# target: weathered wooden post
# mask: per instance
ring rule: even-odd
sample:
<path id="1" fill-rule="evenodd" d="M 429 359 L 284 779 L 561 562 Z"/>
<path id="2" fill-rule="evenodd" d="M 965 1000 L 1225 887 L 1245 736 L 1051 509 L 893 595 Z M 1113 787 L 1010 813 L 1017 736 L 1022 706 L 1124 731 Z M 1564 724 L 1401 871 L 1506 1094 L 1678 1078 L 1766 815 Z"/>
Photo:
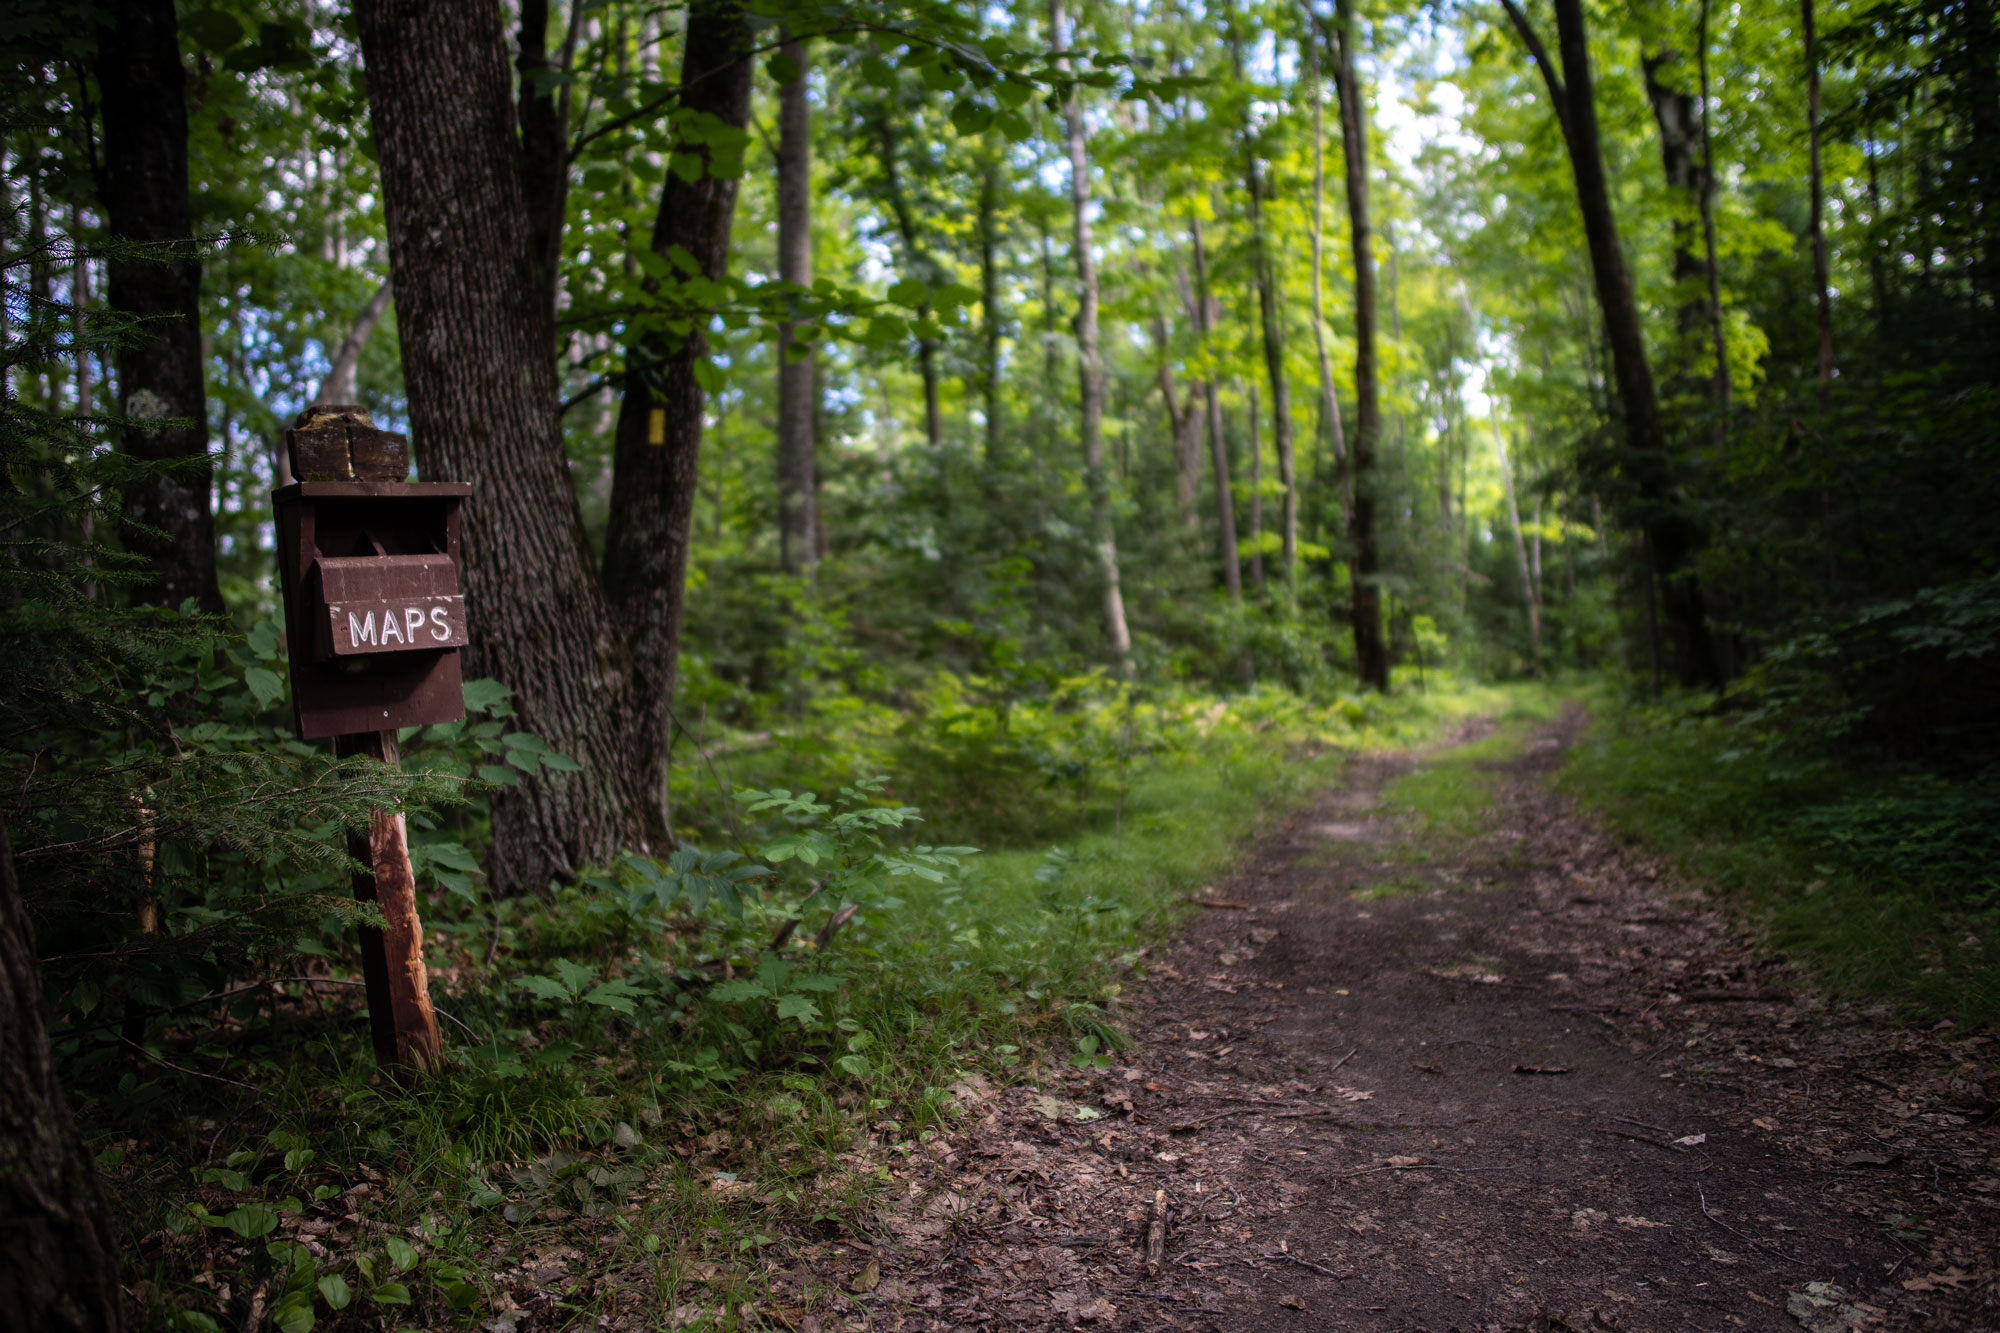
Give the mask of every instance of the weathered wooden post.
<path id="1" fill-rule="evenodd" d="M 411 483 L 406 437 L 377 429 L 361 406 L 310 407 L 285 436 L 295 483 L 273 492 L 291 682 L 299 735 L 304 739 L 333 738 L 336 755 L 362 755 L 398 765 L 397 728 L 456 720 L 464 715 L 460 651 L 467 641 L 465 611 L 459 588 L 460 507 L 470 492 L 469 483 Z M 387 925 L 360 931 L 374 1050 L 379 1064 L 406 1079 L 434 1070 L 442 1056 L 439 1029 L 428 995 L 419 915 L 403 817 L 376 808 L 366 830 L 349 831 L 349 852 L 367 868 L 353 877 L 354 896 L 377 905 Z"/>

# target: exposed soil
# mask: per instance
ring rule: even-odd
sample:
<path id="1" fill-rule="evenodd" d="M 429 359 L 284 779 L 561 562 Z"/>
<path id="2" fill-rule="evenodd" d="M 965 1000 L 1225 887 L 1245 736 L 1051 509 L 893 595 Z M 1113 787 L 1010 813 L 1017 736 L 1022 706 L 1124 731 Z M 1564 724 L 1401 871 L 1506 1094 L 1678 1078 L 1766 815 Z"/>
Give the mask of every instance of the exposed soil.
<path id="1" fill-rule="evenodd" d="M 1464 839 L 1425 839 L 1381 806 L 1381 789 L 1419 758 L 1388 756 L 1353 765 L 1348 784 L 1253 847 L 1139 989 L 1131 1021 L 1139 1046 L 1104 1072 L 1049 1074 L 1038 1087 L 961 1086 L 965 1126 L 928 1162 L 914 1161 L 876 1268 L 842 1276 L 841 1311 L 803 1317 L 802 1325 L 907 1328 L 1181 1327 L 1191 1329 L 1560 1330 L 2000 1328 L 1995 1236 L 2000 1229 L 2000 1075 L 1990 1037 L 1896 1030 L 1884 1016 L 1824 1002 L 1693 887 L 1553 793 L 1547 780 L 1582 721 L 1573 714 L 1531 740 L 1522 758 L 1493 766 L 1497 798 L 1485 831 Z M 1160 1267 L 1144 1259 L 1157 1190 L 1167 1206 Z"/>

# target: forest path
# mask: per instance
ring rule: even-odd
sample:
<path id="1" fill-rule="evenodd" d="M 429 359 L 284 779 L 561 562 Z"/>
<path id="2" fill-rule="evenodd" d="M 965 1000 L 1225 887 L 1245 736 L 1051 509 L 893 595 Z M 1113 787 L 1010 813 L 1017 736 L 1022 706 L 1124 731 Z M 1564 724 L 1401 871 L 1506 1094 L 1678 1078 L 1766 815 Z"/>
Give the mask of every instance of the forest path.
<path id="1" fill-rule="evenodd" d="M 1345 785 L 1253 846 L 1143 985 L 1133 1027 L 1140 1046 L 1105 1072 L 1046 1074 L 1038 1087 L 959 1087 L 970 1114 L 939 1156 L 913 1165 L 869 1305 L 872 1327 L 1452 1330 L 1990 1328 L 1999 1136 L 1977 1080 L 1987 1038 L 1899 1032 L 1790 991 L 1791 978 L 1706 901 L 1553 792 L 1548 780 L 1584 721 L 1576 711 L 1523 739 L 1470 733 L 1435 751 L 1358 760 Z M 1163 1268 L 1148 1273 L 1141 1256 L 1155 1190 L 1169 1205 Z"/>

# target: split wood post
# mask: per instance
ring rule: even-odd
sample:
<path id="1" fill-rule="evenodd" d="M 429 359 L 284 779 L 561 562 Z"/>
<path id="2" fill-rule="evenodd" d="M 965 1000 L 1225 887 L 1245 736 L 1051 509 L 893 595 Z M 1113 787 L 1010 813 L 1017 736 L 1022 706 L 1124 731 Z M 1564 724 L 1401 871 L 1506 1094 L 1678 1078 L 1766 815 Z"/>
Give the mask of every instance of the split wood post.
<path id="1" fill-rule="evenodd" d="M 364 866 L 353 874 L 352 889 L 356 901 L 375 904 L 385 921 L 384 927 L 361 926 L 359 934 L 372 1040 L 378 1064 L 406 1080 L 434 1072 L 441 1060 L 441 1034 L 428 994 L 428 977 L 422 951 L 423 936 L 403 815 L 373 808 L 366 831 L 349 830 L 349 853 Z M 399 752 L 393 730 L 343 735 L 335 738 L 336 756 L 364 756 L 398 768 Z"/>

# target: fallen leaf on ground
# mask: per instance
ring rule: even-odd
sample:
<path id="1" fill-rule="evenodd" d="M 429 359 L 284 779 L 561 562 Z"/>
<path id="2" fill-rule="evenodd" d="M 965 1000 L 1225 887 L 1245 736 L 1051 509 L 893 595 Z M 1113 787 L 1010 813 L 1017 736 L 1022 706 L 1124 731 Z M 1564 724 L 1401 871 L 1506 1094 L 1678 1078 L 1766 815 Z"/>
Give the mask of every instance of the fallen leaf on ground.
<path id="1" fill-rule="evenodd" d="M 1682 1146 L 1699 1146 L 1705 1143 L 1706 1139 L 1705 1132 L 1683 1136 L 1672 1141 L 1676 1144 Z"/>
<path id="2" fill-rule="evenodd" d="M 1578 1230 L 1588 1230 L 1594 1225 L 1607 1220 L 1607 1214 L 1599 1210 L 1588 1208 L 1582 1208 L 1572 1213 L 1572 1223 Z"/>
<path id="3" fill-rule="evenodd" d="M 1304 1300 L 1295 1295 L 1287 1294 L 1280 1297 L 1278 1303 L 1283 1306 L 1303 1311 L 1308 1308 Z"/>
<path id="4" fill-rule="evenodd" d="M 1758 1117 L 1753 1119 L 1752 1124 L 1767 1131 L 1776 1131 L 1779 1127 L 1778 1122 L 1774 1119 L 1766 1117 Z"/>
<path id="5" fill-rule="evenodd" d="M 1942 1272 L 1904 1279 L 1901 1284 L 1904 1289 L 1915 1292 L 1935 1291 L 1940 1289 L 1956 1291 L 1972 1279 L 1972 1275 L 1953 1265 Z"/>
<path id="6" fill-rule="evenodd" d="M 1673 1224 L 1651 1220 L 1640 1216 L 1628 1215 L 1620 1216 L 1615 1219 L 1619 1224 L 1634 1228 L 1664 1228 L 1669 1227 Z"/>
<path id="7" fill-rule="evenodd" d="M 1885 1166 L 1892 1165 L 1899 1157 L 1876 1152 L 1863 1151 L 1848 1154 L 1841 1159 L 1841 1164 L 1845 1166 Z"/>
<path id="8" fill-rule="evenodd" d="M 1393 1156 L 1387 1159 L 1387 1164 L 1396 1167 L 1405 1167 L 1425 1164 L 1426 1160 L 1420 1156 Z"/>
<path id="9" fill-rule="evenodd" d="M 878 1262 L 871 1259 L 849 1283 L 849 1289 L 856 1293 L 865 1294 L 874 1290 L 880 1282 L 880 1267 Z"/>
<path id="10" fill-rule="evenodd" d="M 1371 1100 L 1375 1094 L 1371 1091 L 1365 1091 L 1349 1088 L 1342 1087 L 1334 1089 L 1341 1099 L 1352 1102 Z"/>

